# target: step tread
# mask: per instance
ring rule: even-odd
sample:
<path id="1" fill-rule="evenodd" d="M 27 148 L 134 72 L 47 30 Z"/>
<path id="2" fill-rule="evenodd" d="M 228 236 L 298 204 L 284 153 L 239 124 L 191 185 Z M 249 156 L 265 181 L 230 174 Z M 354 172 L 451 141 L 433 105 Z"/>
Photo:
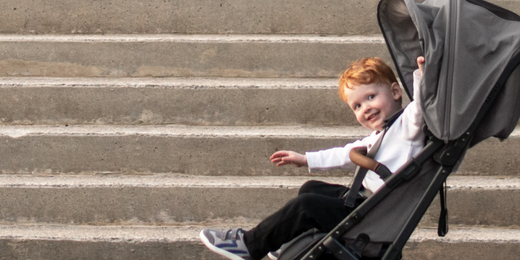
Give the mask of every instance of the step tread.
<path id="1" fill-rule="evenodd" d="M 30 35 L 4 34 L 0 36 L 0 42 L 196 42 L 203 43 L 216 42 L 239 43 L 249 42 L 266 43 L 361 43 L 376 43 L 380 44 L 384 43 L 384 38 L 380 35 L 365 36 L 361 35 L 351 36 L 341 36 L 329 35 L 325 36 L 319 35 L 299 35 L 261 34 L 126 34 L 104 35 Z"/>
<path id="2" fill-rule="evenodd" d="M 208 226 L 202 225 L 176 226 L 94 226 L 72 225 L 0 225 L 0 239 L 43 240 L 57 240 L 119 242 L 162 242 L 199 241 L 199 235 L 200 230 Z M 520 243 L 520 230 L 515 229 L 495 228 L 457 227 L 452 227 L 446 237 L 438 237 L 435 229 L 417 229 L 410 238 L 410 242 L 421 242 L 429 240 L 450 243 L 465 243 L 469 242 L 486 243 Z M 210 226 L 213 228 L 231 228 L 228 226 L 219 224 Z M 246 229 L 251 228 L 255 224 L 249 223 L 241 226 Z"/>
<path id="3" fill-rule="evenodd" d="M 422 242 L 427 240 L 440 242 L 453 243 L 466 243 L 470 242 L 487 243 L 520 243 L 520 230 L 516 229 L 498 228 L 467 227 L 458 227 L 451 224 L 448 234 L 444 237 L 439 237 L 437 234 L 437 229 L 416 229 L 410 238 L 410 242 Z"/>
<path id="4" fill-rule="evenodd" d="M 41 188 L 93 188 L 106 187 L 110 188 L 131 187 L 173 187 L 200 188 L 258 188 L 291 189 L 299 188 L 302 184 L 310 179 L 323 181 L 331 183 L 342 183 L 347 184 L 351 182 L 352 177 L 317 177 L 295 176 L 198 176 L 179 174 L 122 175 L 42 175 L 38 176 L 30 175 L 12 175 L 4 174 L 0 176 L 0 187 Z M 465 190 L 469 189 L 482 190 L 520 190 L 520 177 L 486 176 L 450 176 L 448 179 L 448 189 L 453 190 Z"/>
<path id="5" fill-rule="evenodd" d="M 312 126 L 201 126 L 179 125 L 142 125 L 138 126 L 120 125 L 80 125 L 62 126 L 26 125 L 2 125 L 0 128 L 0 136 L 9 136 L 15 138 L 25 136 L 40 136 L 44 135 L 61 136 L 81 135 L 98 136 L 113 136 L 136 135 L 163 136 L 190 137 L 202 137 L 206 138 L 217 137 L 268 137 L 291 138 L 303 138 L 307 137 L 324 138 L 342 138 L 353 137 L 358 138 L 370 134 L 370 131 L 361 127 L 353 126 L 316 127 Z"/>
<path id="6" fill-rule="evenodd" d="M 335 78 L 349 62 L 370 55 L 375 55 L 392 64 L 382 36 L 352 36 L 276 35 L 136 35 L 4 35 L 0 36 L 2 69 L 1 76 L 104 77 L 228 77 L 276 78 L 281 77 L 314 78 L 318 77 Z"/>
<path id="7" fill-rule="evenodd" d="M 169 77 L 159 78 L 71 78 L 49 77 L 0 77 L 0 88 L 36 88 L 38 87 L 43 88 L 47 87 L 58 88 L 157 88 L 180 89 L 280 89 L 337 89 L 337 79 L 321 78 L 219 78 L 202 78 L 198 77 L 188 78 Z"/>
<path id="8" fill-rule="evenodd" d="M 269 137 L 292 138 L 359 138 L 369 135 L 371 131 L 360 126 L 203 126 L 181 125 L 69 125 L 60 125 L 56 126 L 48 125 L 0 125 L 0 136 L 9 136 L 15 138 L 25 136 L 53 135 L 57 136 L 62 135 L 66 136 L 75 135 L 104 136 L 145 135 L 196 137 Z M 520 136 L 520 127 L 517 126 L 510 136 L 510 138 L 515 138 Z"/>

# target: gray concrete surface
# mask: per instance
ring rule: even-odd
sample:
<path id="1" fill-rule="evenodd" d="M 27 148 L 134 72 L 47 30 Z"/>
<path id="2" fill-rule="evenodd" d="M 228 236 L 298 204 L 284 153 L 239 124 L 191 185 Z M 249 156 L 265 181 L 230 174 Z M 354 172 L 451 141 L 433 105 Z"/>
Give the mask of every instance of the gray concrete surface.
<path id="1" fill-rule="evenodd" d="M 137 34 L 164 33 L 197 34 L 303 34 L 362 35 L 379 33 L 375 13 L 376 0 L 364 1 L 354 1 L 326 0 L 317 2 L 311 0 L 297 1 L 293 0 L 287 1 L 266 0 L 256 1 L 239 0 L 215 1 L 150 0 L 145 2 L 137 0 L 122 1 L 118 0 L 98 1 L 64 0 L 55 0 L 43 2 L 30 0 L 3 0 L 0 6 L 0 33 L 41 34 Z"/>
<path id="2" fill-rule="evenodd" d="M 142 34 L 159 33 L 204 34 L 226 33 L 231 34 L 310 34 L 355 35 L 380 34 L 380 30 L 377 24 L 375 12 L 378 1 L 374 0 L 366 1 L 342 1 L 338 0 L 314 1 L 310 0 L 300 1 L 287 1 L 265 0 L 260 1 L 230 0 L 222 2 L 210 1 L 151 0 L 145 3 L 137 0 L 124 1 L 118 0 L 100 1 L 64 1 L 56 0 L 43 2 L 30 0 L 4 0 L 0 5 L 0 33 L 35 34 Z M 514 0 L 491 0 L 491 2 L 520 14 L 520 4 Z"/>
<path id="3" fill-rule="evenodd" d="M 300 186 L 309 179 L 317 179 L 331 183 L 350 184 L 352 178 L 338 177 L 279 177 L 200 176 L 160 174 L 138 176 L 99 175 L 85 176 L 70 176 L 62 175 L 38 176 L 0 175 L 0 194 L 4 199 L 0 201 L 0 223 L 23 225 L 54 224 L 73 225 L 145 225 L 184 226 L 204 223 L 211 224 L 239 224 L 245 220 L 255 224 L 280 208 L 289 200 L 295 197 Z M 448 205 L 450 214 L 450 223 L 454 225 L 467 225 L 514 227 L 520 227 L 520 210 L 517 206 L 520 202 L 520 178 L 504 177 L 465 177 L 455 176 L 449 179 Z M 429 227 L 436 226 L 438 220 L 439 202 L 435 201 L 421 222 L 420 227 Z"/>
<path id="4" fill-rule="evenodd" d="M 338 79 L 264 78 L 126 78 L 53 78 L 31 77 L 0 77 L 0 122 L 4 125 L 72 125 L 76 124 L 117 125 L 157 125 L 172 124 L 230 126 L 302 125 L 313 126 L 359 126 L 347 105 L 340 100 L 338 93 Z M 406 95 L 403 99 L 404 106 L 409 102 Z"/>
<path id="5" fill-rule="evenodd" d="M 460 228 L 452 226 L 448 234 L 443 238 L 437 237 L 436 230 L 426 230 L 422 229 L 416 230 L 403 250 L 403 259 L 422 259 L 457 259 L 516 259 L 520 248 L 517 244 L 520 237 L 517 230 L 477 228 Z"/>
<path id="6" fill-rule="evenodd" d="M 196 241 L 200 227 L 185 228 L 165 227 L 106 227 L 84 226 L 52 226 L 39 225 L 35 226 L 0 226 L 0 258 L 5 259 L 109 259 L 210 259 L 217 259 L 210 251 L 206 251 L 202 244 Z"/>
<path id="7" fill-rule="evenodd" d="M 210 127 L 172 126 L 112 127 L 103 126 L 35 127 L 2 126 L 3 132 L 0 141 L 4 144 L 1 148 L 6 154 L 0 165 L 2 172 L 22 172 L 77 173 L 87 173 L 95 171 L 133 173 L 153 173 L 170 172 L 200 175 L 280 175 L 291 173 L 297 175 L 306 175 L 308 170 L 301 168 L 277 168 L 271 165 L 267 158 L 275 151 L 287 147 L 294 147 L 295 143 L 306 142 L 295 147 L 300 149 L 303 144 L 308 150 L 329 147 L 334 143 L 343 143 L 345 139 L 321 139 L 324 137 L 354 135 L 367 132 L 359 128 L 347 130 L 343 128 L 276 127 Z M 298 139 L 292 139 L 295 134 L 300 135 Z"/>
<path id="8" fill-rule="evenodd" d="M 256 36 L 206 36 L 202 37 L 183 35 L 155 36 L 151 37 L 137 36 L 11 36 L 0 37 L 0 76 L 90 77 L 265 77 L 269 78 L 282 77 L 323 77 L 336 78 L 353 60 L 368 56 L 378 56 L 389 62 L 390 57 L 381 37 L 329 37 L 309 36 L 292 38 L 288 36 L 281 37 L 269 36 L 262 37 Z"/>
<path id="9" fill-rule="evenodd" d="M 202 226 L 194 226 L 186 228 L 179 228 L 157 227 L 152 228 L 142 227 L 122 227 L 43 226 L 10 227 L 0 226 L 0 256 L 5 259 L 125 259 L 209 259 L 223 259 L 218 255 L 213 253 L 203 246 L 198 240 L 198 233 Z M 434 230 L 417 230 L 405 248 L 404 256 L 408 259 L 516 259 L 519 249 L 518 231 L 501 229 L 485 229 L 481 230 L 467 229 L 458 229 L 450 232 L 446 238 L 436 238 Z"/>
<path id="10" fill-rule="evenodd" d="M 123 173 L 131 174 L 140 173 L 182 173 L 196 175 L 245 175 L 249 176 L 276 175 L 309 175 L 306 168 L 284 167 L 274 167 L 267 158 L 277 150 L 312 151 L 343 145 L 368 135 L 369 131 L 359 127 L 319 127 L 297 126 L 250 127 L 174 126 L 81 126 L 0 126 L 0 155 L 4 158 L 0 162 L 0 171 L 4 173 L 63 173 L 86 174 L 94 172 Z M 505 175 L 518 176 L 518 148 L 520 140 L 516 131 L 510 138 L 503 142 L 493 139 L 487 140 L 469 150 L 461 166 L 456 174 L 471 175 Z M 318 174 L 321 175 L 344 176 L 346 171 L 335 170 Z"/>
<path id="11" fill-rule="evenodd" d="M 137 124 L 155 125 L 170 124 L 209 125 L 350 125 L 358 124 L 349 108 L 341 101 L 338 95 L 337 79 L 230 79 L 178 78 L 148 79 L 85 79 L 5 78 L 0 80 L 0 119 L 2 124 L 13 125 L 27 124 L 31 125 L 100 124 L 132 125 Z"/>
<path id="12" fill-rule="evenodd" d="M 417 260 L 432 259 L 460 260 L 483 259 L 504 259 L 512 260 L 517 259 L 519 252 L 519 245 L 512 243 L 495 243 L 486 241 L 480 242 L 475 242 L 471 241 L 458 243 L 444 243 L 432 241 L 428 241 L 423 243 L 409 243 L 403 251 L 403 259 Z"/>
<path id="13" fill-rule="evenodd" d="M 119 188 L 101 187 L 91 188 L 71 188 L 67 189 L 57 188 L 40 189 L 8 188 L 1 188 L 0 194 L 9 198 L 0 203 L 3 207 L 0 214 L 2 222 L 13 224 L 40 224 L 44 223 L 55 224 L 88 225 L 185 225 L 190 222 L 214 221 L 237 218 L 243 218 L 259 220 L 268 216 L 275 209 L 279 209 L 286 203 L 288 198 L 296 196 L 296 190 L 279 189 L 274 192 L 270 189 L 232 189 L 212 188 L 208 189 L 194 188 L 185 188 L 129 187 Z"/>

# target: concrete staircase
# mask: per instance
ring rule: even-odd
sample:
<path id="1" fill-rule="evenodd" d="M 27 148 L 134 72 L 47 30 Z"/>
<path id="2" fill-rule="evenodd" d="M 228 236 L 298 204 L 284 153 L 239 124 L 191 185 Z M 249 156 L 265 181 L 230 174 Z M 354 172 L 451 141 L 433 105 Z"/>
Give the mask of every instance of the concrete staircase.
<path id="1" fill-rule="evenodd" d="M 289 149 L 303 152 L 342 145 L 369 133 L 359 127 L 348 109 L 337 97 L 337 76 L 352 60 L 367 56 L 379 56 L 391 63 L 376 21 L 377 0 L 263 1 L 95 0 L 44 1 L 2 0 L 0 8 L 0 172 L 0 259 L 221 259 L 199 243 L 198 233 L 202 227 L 252 227 L 295 195 L 299 186 L 310 178 L 349 184 L 351 173 L 331 171 L 312 176 L 303 168 L 272 166 L 267 158 L 276 150 Z M 507 141 L 488 140 L 469 150 L 461 169 L 448 180 L 451 230 L 445 238 L 437 238 L 435 228 L 439 203 L 434 202 L 405 249 L 405 259 L 517 259 L 520 253 L 520 179 L 518 174 L 520 134 L 517 130 Z M 492 0 L 497 4 L 520 13 L 520 0 Z"/>

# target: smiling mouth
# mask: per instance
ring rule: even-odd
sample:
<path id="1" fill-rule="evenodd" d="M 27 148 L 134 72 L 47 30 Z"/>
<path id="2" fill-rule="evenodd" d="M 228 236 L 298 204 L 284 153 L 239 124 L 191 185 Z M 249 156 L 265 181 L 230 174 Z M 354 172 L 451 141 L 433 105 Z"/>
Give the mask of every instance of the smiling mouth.
<path id="1" fill-rule="evenodd" d="M 380 112 L 377 112 L 372 114 L 367 117 L 367 121 L 370 121 L 379 115 Z"/>

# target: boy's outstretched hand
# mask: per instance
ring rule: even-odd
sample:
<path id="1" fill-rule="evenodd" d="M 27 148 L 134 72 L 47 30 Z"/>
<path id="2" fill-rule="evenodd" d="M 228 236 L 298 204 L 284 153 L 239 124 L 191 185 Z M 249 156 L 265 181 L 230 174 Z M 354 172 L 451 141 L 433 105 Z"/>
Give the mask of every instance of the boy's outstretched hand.
<path id="1" fill-rule="evenodd" d="M 305 155 L 291 151 L 278 151 L 272 154 L 270 158 L 270 159 L 272 163 L 276 163 L 277 166 L 282 166 L 287 164 L 291 164 L 297 166 L 297 167 L 308 166 L 307 161 L 307 159 Z"/>
<path id="2" fill-rule="evenodd" d="M 423 67 L 425 62 L 425 58 L 423 56 L 419 56 L 417 59 L 417 63 L 420 71 L 422 76 L 423 73 Z"/>

